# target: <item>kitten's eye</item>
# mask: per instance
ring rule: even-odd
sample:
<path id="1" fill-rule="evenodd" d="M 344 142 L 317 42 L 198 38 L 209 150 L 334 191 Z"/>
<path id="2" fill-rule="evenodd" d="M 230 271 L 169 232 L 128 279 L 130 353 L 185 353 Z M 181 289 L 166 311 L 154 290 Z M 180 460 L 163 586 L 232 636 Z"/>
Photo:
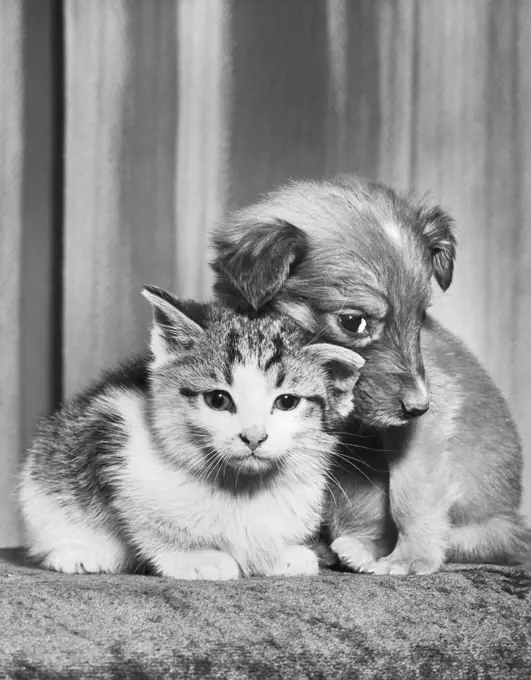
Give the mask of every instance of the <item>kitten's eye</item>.
<path id="1" fill-rule="evenodd" d="M 425 309 L 422 313 L 421 318 L 423 324 L 426 320 L 427 316 L 427 312 Z"/>
<path id="2" fill-rule="evenodd" d="M 347 331 L 354 334 L 362 335 L 368 332 L 368 326 L 366 318 L 359 314 L 339 314 L 339 321 L 342 327 Z"/>
<path id="3" fill-rule="evenodd" d="M 274 403 L 274 407 L 278 409 L 284 411 L 294 410 L 300 401 L 300 397 L 288 394 L 285 394 L 278 396 Z"/>
<path id="4" fill-rule="evenodd" d="M 204 399 L 207 405 L 211 408 L 215 410 L 221 411 L 228 410 L 234 410 L 234 405 L 231 396 L 227 392 L 220 390 L 215 390 L 208 392 L 204 393 Z"/>

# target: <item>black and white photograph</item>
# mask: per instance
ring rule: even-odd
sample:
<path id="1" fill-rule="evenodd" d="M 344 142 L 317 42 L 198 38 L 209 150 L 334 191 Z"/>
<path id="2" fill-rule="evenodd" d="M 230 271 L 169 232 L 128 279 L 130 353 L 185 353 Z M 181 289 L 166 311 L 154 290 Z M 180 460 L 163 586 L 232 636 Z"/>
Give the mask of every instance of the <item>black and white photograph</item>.
<path id="1" fill-rule="evenodd" d="M 8 680 L 213 679 L 224 680 L 528 680 L 531 676 L 531 0 L 0 0 L 0 677 Z"/>

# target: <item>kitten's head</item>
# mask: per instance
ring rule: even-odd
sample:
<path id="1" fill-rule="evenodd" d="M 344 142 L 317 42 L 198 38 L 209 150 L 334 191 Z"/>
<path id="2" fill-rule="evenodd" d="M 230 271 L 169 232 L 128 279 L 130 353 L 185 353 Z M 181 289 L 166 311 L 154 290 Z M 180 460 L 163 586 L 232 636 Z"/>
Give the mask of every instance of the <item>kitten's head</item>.
<path id="1" fill-rule="evenodd" d="M 260 476 L 273 475 L 280 470 L 301 468 L 306 465 L 321 466 L 328 460 L 335 441 L 328 431 L 352 412 L 352 392 L 364 359 L 350 350 L 329 344 L 309 344 L 307 334 L 288 317 L 281 315 L 248 317 L 216 304 L 205 304 L 178 300 L 158 288 L 146 287 L 143 292 L 153 308 L 151 381 L 154 431 L 165 452 L 176 462 L 198 476 L 215 479 Z"/>

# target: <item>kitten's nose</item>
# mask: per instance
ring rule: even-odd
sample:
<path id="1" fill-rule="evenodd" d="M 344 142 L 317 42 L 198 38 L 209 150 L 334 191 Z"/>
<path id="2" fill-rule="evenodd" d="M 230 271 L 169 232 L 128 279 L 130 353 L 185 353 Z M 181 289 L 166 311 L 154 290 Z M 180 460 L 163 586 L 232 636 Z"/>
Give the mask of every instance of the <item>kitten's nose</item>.
<path id="1" fill-rule="evenodd" d="M 239 435 L 240 439 L 254 452 L 268 437 L 268 435 L 262 432 L 253 432 L 247 431 Z"/>

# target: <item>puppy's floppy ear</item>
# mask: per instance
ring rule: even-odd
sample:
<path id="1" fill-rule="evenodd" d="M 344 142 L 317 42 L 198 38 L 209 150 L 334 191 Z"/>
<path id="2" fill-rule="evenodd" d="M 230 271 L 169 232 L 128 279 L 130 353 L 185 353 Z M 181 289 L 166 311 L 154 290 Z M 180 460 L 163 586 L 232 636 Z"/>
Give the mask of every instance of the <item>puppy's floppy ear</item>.
<path id="1" fill-rule="evenodd" d="M 330 417 L 335 420 L 347 417 L 352 411 L 354 407 L 353 400 L 353 390 L 365 361 L 359 354 L 346 348 L 326 343 L 320 343 L 306 346 L 302 351 L 325 368 L 330 379 L 328 392 Z"/>
<path id="2" fill-rule="evenodd" d="M 253 223 L 243 221 L 239 224 L 230 225 L 228 230 L 220 229 L 213 235 L 212 242 L 217 254 L 211 265 L 218 276 L 214 290 L 223 297 L 227 291 L 227 283 L 257 311 L 276 295 L 286 281 L 293 267 L 305 258 L 308 246 L 307 238 L 304 232 L 292 224 L 282 220 L 274 220 L 263 223 Z"/>
<path id="3" fill-rule="evenodd" d="M 444 292 L 448 289 L 452 281 L 456 248 L 456 240 L 454 232 L 454 222 L 452 217 L 441 208 L 437 206 L 432 208 L 420 208 L 419 213 L 419 219 L 422 233 L 426 241 L 432 257 L 433 271 L 436 281 Z"/>
<path id="4" fill-rule="evenodd" d="M 157 367 L 165 363 L 173 353 L 180 351 L 189 351 L 193 346 L 194 342 L 200 338 L 204 331 L 200 323 L 206 320 L 205 305 L 188 301 L 181 301 L 174 297 L 164 290 L 154 286 L 145 286 L 142 291 L 143 296 L 151 303 L 153 311 L 153 321 L 151 331 L 150 346 L 154 359 L 153 366 Z"/>

